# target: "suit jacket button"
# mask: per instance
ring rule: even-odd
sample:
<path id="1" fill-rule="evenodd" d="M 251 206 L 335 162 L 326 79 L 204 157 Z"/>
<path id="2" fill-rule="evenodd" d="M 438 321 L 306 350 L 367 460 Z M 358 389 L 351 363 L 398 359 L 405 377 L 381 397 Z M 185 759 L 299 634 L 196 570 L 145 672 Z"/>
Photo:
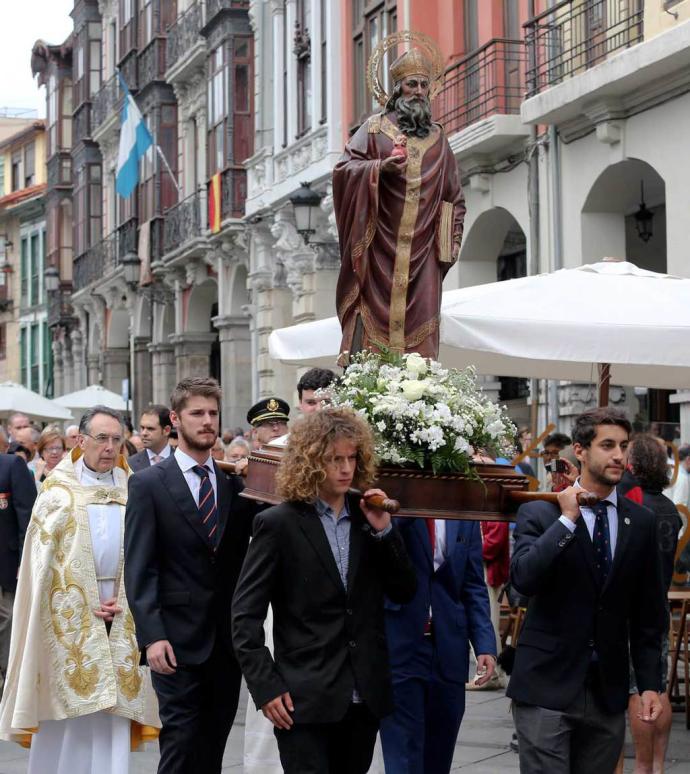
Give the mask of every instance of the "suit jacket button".
<path id="1" fill-rule="evenodd" d="M 350 648 L 354 648 L 356 647 L 356 643 L 354 640 L 350 640 L 352 641 L 349 641 L 348 645 Z"/>
<path id="2" fill-rule="evenodd" d="M 346 609 L 346 614 L 349 616 L 351 616 L 353 613 L 352 609 L 348 609 L 350 608 Z"/>
<path id="3" fill-rule="evenodd" d="M 588 646 L 593 648 L 595 645 L 595 643 L 593 639 L 589 639 L 587 645 L 588 643 Z"/>

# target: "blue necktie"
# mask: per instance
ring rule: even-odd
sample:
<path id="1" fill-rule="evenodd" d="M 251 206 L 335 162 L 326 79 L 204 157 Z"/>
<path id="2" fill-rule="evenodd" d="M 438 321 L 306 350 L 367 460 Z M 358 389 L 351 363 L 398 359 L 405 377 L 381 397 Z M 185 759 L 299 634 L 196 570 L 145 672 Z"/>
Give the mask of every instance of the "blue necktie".
<path id="1" fill-rule="evenodd" d="M 595 552 L 596 563 L 601 575 L 602 586 L 604 585 L 610 571 L 612 563 L 612 558 L 611 543 L 607 508 L 609 503 L 606 501 L 601 501 L 592 507 L 595 517 L 592 541 Z"/>
<path id="2" fill-rule="evenodd" d="M 214 493 L 208 470 L 206 467 L 197 465 L 193 467 L 194 472 L 201 478 L 200 485 L 198 505 L 199 514 L 206 531 L 209 542 L 214 548 L 216 546 L 217 530 L 218 523 L 217 516 L 217 511 Z"/>

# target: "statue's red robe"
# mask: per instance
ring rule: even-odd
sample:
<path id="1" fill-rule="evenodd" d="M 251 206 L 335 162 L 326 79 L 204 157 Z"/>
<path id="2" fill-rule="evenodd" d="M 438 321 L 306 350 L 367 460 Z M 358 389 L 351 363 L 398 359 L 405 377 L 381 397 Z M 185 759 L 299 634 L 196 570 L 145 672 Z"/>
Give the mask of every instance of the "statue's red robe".
<path id="1" fill-rule="evenodd" d="M 341 352 L 385 347 L 397 352 L 418 352 L 424 356 L 438 358 L 442 280 L 451 265 L 462 237 L 465 206 L 455 160 L 442 128 L 435 124 L 428 138 L 407 137 L 408 164 L 404 174 L 380 174 L 381 161 L 391 155 L 396 138 L 400 136 L 394 113 L 370 117 L 351 139 L 333 173 L 333 192 L 342 263 L 336 292 L 337 310 L 343 333 Z"/>

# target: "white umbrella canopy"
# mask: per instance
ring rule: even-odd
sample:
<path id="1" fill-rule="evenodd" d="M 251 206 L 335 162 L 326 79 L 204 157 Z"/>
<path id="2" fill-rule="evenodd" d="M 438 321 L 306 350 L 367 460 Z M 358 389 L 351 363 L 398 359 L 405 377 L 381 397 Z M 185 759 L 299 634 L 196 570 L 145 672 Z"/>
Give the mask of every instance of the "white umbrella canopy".
<path id="1" fill-rule="evenodd" d="M 671 389 L 690 386 L 690 279 L 646 271 L 624 261 L 606 260 L 572 269 L 450 291 L 443 294 L 439 358 L 448 368 L 474 365 L 481 374 L 597 382 L 597 365 L 609 363 L 611 383 Z M 340 331 L 336 317 L 272 332 L 269 342 L 270 355 L 284 362 L 332 366 L 338 354 Z"/>
<path id="2" fill-rule="evenodd" d="M 72 414 L 68 409 L 45 397 L 21 385 L 9 381 L 0 383 L 0 417 L 5 418 L 15 412 L 24 413 L 32 419 L 41 421 L 52 420 L 73 420 Z"/>
<path id="3" fill-rule="evenodd" d="M 73 410 L 76 415 L 97 405 L 102 405 L 118 411 L 127 411 L 127 405 L 124 399 L 116 393 L 105 388 L 100 385 L 90 385 L 84 389 L 61 396 L 55 399 L 56 403 Z"/>

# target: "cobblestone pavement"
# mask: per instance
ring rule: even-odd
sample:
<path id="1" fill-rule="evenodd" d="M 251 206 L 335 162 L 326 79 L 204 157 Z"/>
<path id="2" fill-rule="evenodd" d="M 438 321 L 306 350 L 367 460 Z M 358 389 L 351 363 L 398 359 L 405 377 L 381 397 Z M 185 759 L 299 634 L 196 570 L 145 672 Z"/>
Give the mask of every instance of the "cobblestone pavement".
<path id="1" fill-rule="evenodd" d="M 509 749 L 512 727 L 508 701 L 502 691 L 467 692 L 467 709 L 456 748 L 452 771 L 467 774 L 490 774 L 515 773 L 519 772 L 517 755 Z M 690 731 L 685 731 L 684 714 L 675 712 L 666 770 L 671 774 L 685 774 L 690 771 Z M 246 693 L 241 700 L 236 723 L 233 727 L 225 755 L 223 772 L 242 773 L 242 756 Z M 28 752 L 13 743 L 0 742 L 0 774 L 22 774 L 26 772 Z M 157 745 L 151 745 L 152 749 L 132 756 L 131 774 L 155 774 L 158 760 Z M 633 771 L 632 750 L 628 740 L 626 744 L 626 774 Z"/>

